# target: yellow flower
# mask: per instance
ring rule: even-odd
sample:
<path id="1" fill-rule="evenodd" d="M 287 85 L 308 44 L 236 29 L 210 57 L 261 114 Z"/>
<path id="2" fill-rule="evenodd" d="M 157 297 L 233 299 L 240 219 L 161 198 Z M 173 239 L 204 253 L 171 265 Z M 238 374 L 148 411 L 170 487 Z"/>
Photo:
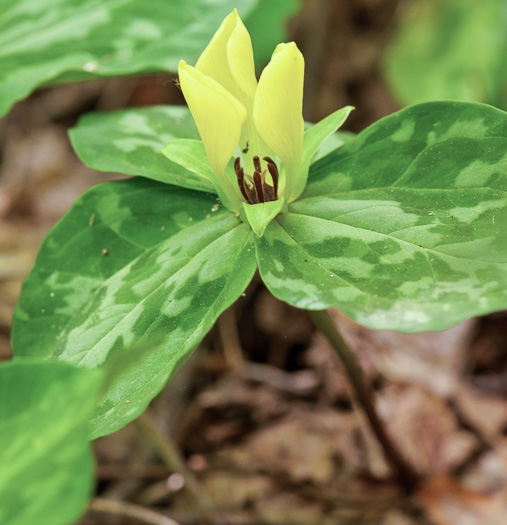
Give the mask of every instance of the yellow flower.
<path id="1" fill-rule="evenodd" d="M 253 204 L 275 201 L 284 198 L 288 203 L 297 198 L 306 185 L 306 174 L 301 175 L 300 169 L 304 130 L 302 111 L 304 58 L 294 43 L 281 44 L 277 46 L 270 62 L 263 71 L 258 82 L 255 75 L 253 52 L 250 37 L 235 8 L 224 21 L 194 67 L 180 60 L 178 71 L 181 88 L 198 129 L 210 164 L 218 183 L 217 191 L 224 204 L 234 211 L 238 211 L 243 203 Z M 231 170 L 228 166 L 233 156 L 235 169 Z"/>

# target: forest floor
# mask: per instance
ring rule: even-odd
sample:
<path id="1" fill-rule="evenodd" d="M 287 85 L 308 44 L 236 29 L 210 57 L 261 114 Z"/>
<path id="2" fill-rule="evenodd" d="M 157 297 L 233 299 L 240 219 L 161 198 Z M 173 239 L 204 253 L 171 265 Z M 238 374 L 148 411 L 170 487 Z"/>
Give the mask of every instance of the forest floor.
<path id="1" fill-rule="evenodd" d="M 96 441 L 98 498 L 79 525 L 132 525 L 140 523 L 244 525 L 503 525 L 507 524 L 507 312 L 472 319 L 444 332 L 406 334 L 366 329 L 336 311 L 331 314 L 356 355 L 373 390 L 375 406 L 393 442 L 419 475 L 419 486 L 410 494 L 397 482 L 355 399 L 338 358 L 304 313 L 274 299 L 257 277 L 233 308 L 228 310 L 174 379 L 154 401 L 145 415 L 115 434 Z M 23 281 L 47 232 L 84 190 L 95 184 L 122 176 L 95 172 L 83 166 L 70 147 L 66 132 L 83 112 L 152 104 L 183 103 L 181 95 L 170 81 L 172 75 L 155 75 L 56 87 L 41 91 L 15 106 L 0 127 L 0 360 L 11 358 L 9 338 L 12 313 Z M 290 23 L 290 32 L 306 56 L 305 119 L 313 121 L 348 103 L 358 108 L 344 128 L 357 132 L 397 108 L 379 74 L 379 60 L 395 18 L 399 0 L 339 1 L 306 2 L 303 11 Z M 127 517 L 101 507 L 105 499 L 121 500 L 137 507 L 123 507 L 122 512 L 142 509 L 141 518 Z M 175 449 L 185 459 L 185 476 L 167 464 Z"/>

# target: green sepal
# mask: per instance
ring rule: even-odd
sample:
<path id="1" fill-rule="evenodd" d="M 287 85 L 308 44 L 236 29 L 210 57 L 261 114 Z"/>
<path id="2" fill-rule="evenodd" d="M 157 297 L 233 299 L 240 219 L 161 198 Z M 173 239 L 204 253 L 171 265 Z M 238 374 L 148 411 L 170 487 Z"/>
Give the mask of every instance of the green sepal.
<path id="1" fill-rule="evenodd" d="M 348 131 L 338 131 L 333 133 L 326 138 L 317 151 L 312 159 L 312 164 L 316 162 L 316 161 L 330 153 L 339 147 L 352 140 L 357 136 L 355 133 Z"/>
<path id="2" fill-rule="evenodd" d="M 166 144 L 161 151 L 163 155 L 176 164 L 178 164 L 206 181 L 215 191 L 219 186 L 215 175 L 208 161 L 206 153 L 202 141 L 189 139 L 176 139 Z"/>
<path id="3" fill-rule="evenodd" d="M 306 130 L 304 134 L 300 168 L 298 178 L 294 187 L 294 195 L 291 200 L 297 199 L 303 191 L 307 183 L 309 167 L 313 158 L 326 138 L 333 134 L 345 121 L 354 107 L 347 106 L 329 115 Z"/>
<path id="4" fill-rule="evenodd" d="M 244 222 L 247 222 L 258 237 L 262 237 L 269 223 L 280 213 L 287 212 L 288 206 L 284 197 L 277 200 L 264 203 L 254 204 L 253 205 L 243 202 L 240 212 L 240 215 Z"/>

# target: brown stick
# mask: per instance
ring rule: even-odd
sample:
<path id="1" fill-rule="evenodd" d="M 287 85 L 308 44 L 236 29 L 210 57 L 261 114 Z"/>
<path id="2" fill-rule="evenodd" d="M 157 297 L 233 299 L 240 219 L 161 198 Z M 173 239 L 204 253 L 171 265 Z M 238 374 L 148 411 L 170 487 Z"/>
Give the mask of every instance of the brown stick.
<path id="1" fill-rule="evenodd" d="M 184 487 L 188 490 L 188 494 L 192 497 L 201 513 L 206 519 L 208 523 L 215 524 L 214 519 L 210 516 L 212 506 L 210 501 L 191 471 L 188 468 L 178 448 L 171 438 L 161 430 L 155 421 L 150 409 L 149 408 L 136 420 L 158 450 L 161 458 L 168 467 L 172 470 L 179 473 L 183 476 L 185 483 Z"/>
<path id="2" fill-rule="evenodd" d="M 418 475 L 412 467 L 404 458 L 396 447 L 387 433 L 382 422 L 378 416 L 372 400 L 372 393 L 354 354 L 348 347 L 327 311 L 308 311 L 315 325 L 326 337 L 340 359 L 355 395 L 366 416 L 371 428 L 382 448 L 386 459 L 391 467 L 404 491 L 410 493 L 416 489 L 419 483 Z"/>
<path id="3" fill-rule="evenodd" d="M 127 517 L 135 519 L 151 525 L 178 525 L 177 522 L 163 515 L 141 506 L 117 500 L 101 498 L 94 498 L 90 504 L 89 509 L 95 512 L 106 513 L 111 515 Z"/>

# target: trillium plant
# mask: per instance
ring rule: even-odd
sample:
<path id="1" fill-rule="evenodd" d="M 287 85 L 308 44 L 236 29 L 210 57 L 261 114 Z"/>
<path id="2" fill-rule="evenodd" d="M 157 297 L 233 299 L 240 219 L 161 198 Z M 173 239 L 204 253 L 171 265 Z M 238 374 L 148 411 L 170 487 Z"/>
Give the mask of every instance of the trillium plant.
<path id="1" fill-rule="evenodd" d="M 483 104 L 446 101 L 411 106 L 378 121 L 357 135 L 337 131 L 353 108 L 342 108 L 315 125 L 305 124 L 302 115 L 304 60 L 295 43 L 279 44 L 257 81 L 250 37 L 235 9 L 224 21 L 194 67 L 181 60 L 178 69 L 179 82 L 188 107 L 152 107 L 86 115 L 71 132 L 72 144 L 82 160 L 92 168 L 134 175 L 131 179 L 100 184 L 84 194 L 49 234 L 24 285 L 15 314 L 12 341 L 16 358 L 29 356 L 105 371 L 107 379 L 93 412 L 92 438 L 112 433 L 140 415 L 213 326 L 219 315 L 241 296 L 257 271 L 270 292 L 285 303 L 307 310 L 338 351 L 360 401 L 395 470 L 409 483 L 412 473 L 393 448 L 378 419 L 356 362 L 325 312 L 334 307 L 368 327 L 409 332 L 445 329 L 470 317 L 507 307 L 507 113 Z"/>

